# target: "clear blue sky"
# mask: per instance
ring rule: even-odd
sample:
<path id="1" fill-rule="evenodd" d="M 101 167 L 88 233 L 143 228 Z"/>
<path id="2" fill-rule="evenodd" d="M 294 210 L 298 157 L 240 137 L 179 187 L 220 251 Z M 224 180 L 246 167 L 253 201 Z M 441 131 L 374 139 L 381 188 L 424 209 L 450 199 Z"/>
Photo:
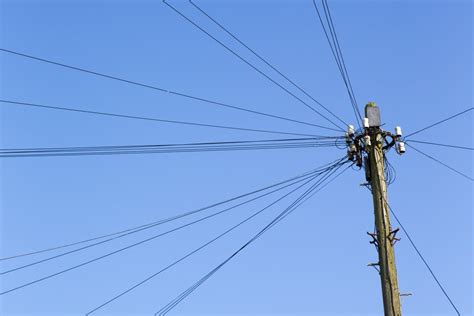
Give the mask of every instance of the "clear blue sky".
<path id="1" fill-rule="evenodd" d="M 280 181 L 340 157 L 345 151 L 333 148 L 213 153 L 72 157 L 1 160 L 1 257 L 87 238 L 191 210 Z M 174 90 L 324 125 L 324 121 L 216 44 L 158 1 L 51 1 L 1 0 L 1 47 L 6 48 Z M 364 181 L 364 173 L 350 170 L 233 260 L 175 310 L 175 315 L 382 315 L 379 277 L 368 265 L 378 257 L 365 232 L 374 229 L 371 193 L 359 185 Z M 472 106 L 472 24 L 473 6 L 471 1 L 329 1 L 358 102 L 377 101 L 387 130 L 401 124 L 406 134 Z M 408 149 L 402 158 L 391 151 L 389 158 L 397 171 L 397 180 L 389 189 L 389 201 L 464 316 L 472 315 L 473 183 Z M 4 99 L 171 119 L 309 133 L 328 133 L 317 129 L 241 113 L 1 53 L 0 97 Z M 356 123 L 345 90 L 310 0 L 277 1 L 195 1 L 345 120 Z M 131 285 L 163 267 L 272 200 L 264 200 L 72 272 L 1 297 L 1 315 L 81 315 Z M 148 144 L 272 138 L 254 133 L 181 126 L 4 105 L 1 105 L 1 148 Z M 151 315 L 229 255 L 286 205 L 282 203 L 197 255 L 103 309 L 98 315 Z M 396 248 L 400 290 L 414 294 L 402 300 L 404 315 L 456 315 L 403 235 Z M 3 290 L 163 231 L 162 227 L 83 253 L 2 277 Z M 417 139 L 473 147 L 472 118 L 472 113 L 418 135 Z M 473 160 L 471 152 L 419 145 L 420 148 L 472 176 Z M 171 1 L 253 62 L 258 61 L 226 36 L 184 1 Z M 34 258 L 2 263 L 2 271 Z"/>

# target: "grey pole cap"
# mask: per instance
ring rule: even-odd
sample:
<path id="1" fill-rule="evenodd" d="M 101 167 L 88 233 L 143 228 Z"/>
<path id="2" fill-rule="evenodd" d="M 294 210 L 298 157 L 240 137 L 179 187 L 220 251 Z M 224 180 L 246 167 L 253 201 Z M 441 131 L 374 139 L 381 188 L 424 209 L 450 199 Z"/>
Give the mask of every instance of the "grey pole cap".
<path id="1" fill-rule="evenodd" d="M 372 127 L 377 127 L 381 126 L 381 122 L 380 109 L 376 104 L 375 102 L 369 102 L 365 107 L 365 117 L 367 117 L 369 121 L 369 126 Z"/>

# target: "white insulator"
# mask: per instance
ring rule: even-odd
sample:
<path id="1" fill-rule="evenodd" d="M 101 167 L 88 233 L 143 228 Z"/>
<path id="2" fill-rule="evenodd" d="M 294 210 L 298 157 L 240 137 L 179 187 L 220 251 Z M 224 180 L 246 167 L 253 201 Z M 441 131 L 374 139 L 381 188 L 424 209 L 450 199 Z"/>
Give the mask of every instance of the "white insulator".
<path id="1" fill-rule="evenodd" d="M 404 142 L 398 142 L 397 145 L 397 150 L 400 155 L 405 153 L 406 151 L 406 150 Z"/>
<path id="2" fill-rule="evenodd" d="M 349 148 L 349 150 L 352 154 L 353 153 L 357 152 L 357 149 L 355 145 L 353 144 L 351 144 Z"/>
<path id="3" fill-rule="evenodd" d="M 363 117 L 363 124 L 364 128 L 369 128 L 369 120 L 366 116 L 364 119 Z"/>
<path id="4" fill-rule="evenodd" d="M 365 135 L 367 136 L 364 136 L 364 141 L 366 146 L 371 146 L 371 140 L 369 135 Z"/>
<path id="5" fill-rule="evenodd" d="M 402 135 L 402 130 L 400 126 L 396 126 L 395 129 L 395 134 L 397 137 L 401 137 Z"/>
<path id="6" fill-rule="evenodd" d="M 355 130 L 353 125 L 348 125 L 347 129 L 347 133 L 349 136 L 353 136 L 355 134 Z"/>

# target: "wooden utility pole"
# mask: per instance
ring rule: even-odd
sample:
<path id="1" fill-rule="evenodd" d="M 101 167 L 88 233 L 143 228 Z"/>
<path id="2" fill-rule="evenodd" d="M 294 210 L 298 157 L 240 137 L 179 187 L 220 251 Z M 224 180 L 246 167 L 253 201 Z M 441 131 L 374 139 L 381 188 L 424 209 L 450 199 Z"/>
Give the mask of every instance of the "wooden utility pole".
<path id="1" fill-rule="evenodd" d="M 385 316 L 401 316 L 400 298 L 395 260 L 394 249 L 393 245 L 396 240 L 395 236 L 396 232 L 392 231 L 390 223 L 388 202 L 387 201 L 387 187 L 385 179 L 383 148 L 384 144 L 381 130 L 379 126 L 370 126 L 366 130 L 370 139 L 370 146 L 367 146 L 368 154 L 368 159 L 366 167 L 370 169 L 370 181 L 372 192 L 375 216 L 376 238 L 376 244 L 378 252 L 381 283 Z M 366 117 L 368 107 L 373 107 L 376 105 L 369 103 L 366 107 Z"/>

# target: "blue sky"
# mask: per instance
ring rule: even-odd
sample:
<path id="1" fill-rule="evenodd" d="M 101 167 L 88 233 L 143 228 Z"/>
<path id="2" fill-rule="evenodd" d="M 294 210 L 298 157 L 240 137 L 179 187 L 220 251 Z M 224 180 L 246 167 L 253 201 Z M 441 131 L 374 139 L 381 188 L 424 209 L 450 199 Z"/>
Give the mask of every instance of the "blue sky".
<path id="1" fill-rule="evenodd" d="M 1 257 L 75 241 L 153 221 L 207 205 L 278 182 L 341 157 L 345 151 L 334 148 L 318 148 L 265 151 L 11 159 L 1 159 Z M 324 121 L 183 20 L 159 1 L 1 1 L 1 47 L 181 92 L 319 124 Z M 364 181 L 363 172 L 350 170 L 239 255 L 173 311 L 177 315 L 380 315 L 382 311 L 379 276 L 366 266 L 378 256 L 365 233 L 374 229 L 371 192 L 358 185 Z M 407 134 L 472 106 L 472 1 L 329 1 L 358 102 L 377 101 L 387 130 L 399 124 Z M 390 152 L 389 159 L 397 171 L 397 181 L 389 187 L 389 201 L 464 316 L 472 313 L 472 183 L 409 149 L 403 157 Z M 241 113 L 1 53 L 1 99 L 196 122 L 329 135 L 336 133 Z M 355 123 L 347 94 L 310 1 L 201 1 L 197 3 L 343 119 Z M 77 270 L 0 297 L 2 315 L 81 315 L 124 289 L 155 272 L 277 198 L 277 194 L 205 222 Z M 1 148 L 150 144 L 275 138 L 279 136 L 146 122 L 23 107 L 1 104 Z M 227 257 L 288 204 L 289 198 L 207 249 L 101 310 L 97 315 L 151 315 Z M 400 290 L 414 295 L 401 300 L 405 315 L 456 315 L 407 241 L 404 235 L 396 248 Z M 176 224 L 171 225 L 2 277 L 3 290 L 145 238 Z M 472 112 L 418 135 L 417 139 L 472 147 Z M 170 1 L 256 65 L 278 77 L 184 1 Z M 473 176 L 471 152 L 419 145 L 420 149 Z M 2 263 L 2 270 L 32 261 L 32 257 Z"/>

